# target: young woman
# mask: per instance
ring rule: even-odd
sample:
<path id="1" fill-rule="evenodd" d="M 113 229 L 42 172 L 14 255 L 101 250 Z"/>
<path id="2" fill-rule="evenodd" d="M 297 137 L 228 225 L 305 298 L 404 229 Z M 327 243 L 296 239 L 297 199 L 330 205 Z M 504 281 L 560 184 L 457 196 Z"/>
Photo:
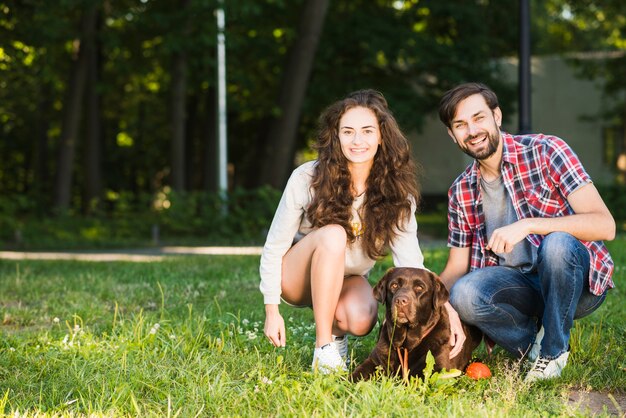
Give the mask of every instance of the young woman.
<path id="1" fill-rule="evenodd" d="M 262 255 L 260 267 L 261 281 L 260 289 L 264 296 L 266 315 L 264 332 L 274 346 L 286 346 L 285 322 L 279 312 L 280 299 L 294 306 L 312 307 L 315 321 L 316 339 L 312 368 L 323 373 L 345 370 L 348 353 L 347 334 L 362 336 L 370 332 L 377 320 L 377 304 L 366 276 L 375 263 L 390 248 L 395 266 L 423 267 L 423 256 L 418 243 L 415 212 L 419 194 L 416 178 L 416 167 L 411 157 L 408 141 L 400 130 L 382 94 L 372 90 L 360 90 L 328 107 L 321 117 L 317 143 L 318 159 L 304 164 L 294 170 L 285 189 L 269 231 Z"/>

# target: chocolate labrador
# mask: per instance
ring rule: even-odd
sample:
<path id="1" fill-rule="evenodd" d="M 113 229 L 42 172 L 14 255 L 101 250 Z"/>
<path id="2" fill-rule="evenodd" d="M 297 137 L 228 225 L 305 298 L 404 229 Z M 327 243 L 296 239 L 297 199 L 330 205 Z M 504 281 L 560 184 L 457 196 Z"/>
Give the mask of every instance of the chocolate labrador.
<path id="1" fill-rule="evenodd" d="M 428 350 L 434 355 L 436 372 L 443 368 L 464 370 L 471 359 L 473 350 L 480 344 L 482 333 L 475 327 L 462 324 L 466 338 L 462 352 L 450 360 L 449 355 L 452 348 L 449 343 L 450 333 L 449 317 L 444 304 L 448 301 L 449 293 L 436 274 L 427 270 L 416 268 L 394 268 L 389 270 L 373 289 L 374 296 L 380 302 L 386 305 L 386 314 L 380 329 L 378 342 L 367 359 L 354 370 L 351 378 L 355 381 L 369 379 L 380 365 L 387 376 L 399 373 L 405 378 L 409 376 L 423 376 Z"/>

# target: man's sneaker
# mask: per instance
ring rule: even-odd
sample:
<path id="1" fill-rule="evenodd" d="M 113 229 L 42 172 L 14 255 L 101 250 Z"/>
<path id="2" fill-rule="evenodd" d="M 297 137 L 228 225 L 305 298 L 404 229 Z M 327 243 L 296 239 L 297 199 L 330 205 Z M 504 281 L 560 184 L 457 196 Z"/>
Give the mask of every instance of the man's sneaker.
<path id="1" fill-rule="evenodd" d="M 313 372 L 317 371 L 322 374 L 327 374 L 335 372 L 340 372 L 347 371 L 346 365 L 338 351 L 336 345 L 332 343 L 328 343 L 321 347 L 315 348 L 313 357 L 312 368 Z"/>
<path id="2" fill-rule="evenodd" d="M 537 333 L 535 340 L 530 349 L 528 355 L 528 360 L 531 362 L 535 362 L 539 356 L 541 349 L 541 343 L 544 336 L 544 328 L 542 325 Z"/>
<path id="3" fill-rule="evenodd" d="M 335 345 L 339 354 L 345 362 L 346 366 L 350 367 L 349 366 L 350 362 L 350 357 L 348 343 L 348 336 L 346 335 L 339 337 L 332 335 L 332 341 Z"/>
<path id="4" fill-rule="evenodd" d="M 534 363 L 531 369 L 526 376 L 524 380 L 525 382 L 530 383 L 535 381 L 560 377 L 563 369 L 566 366 L 569 355 L 569 351 L 566 351 L 556 358 L 551 360 L 539 356 Z"/>

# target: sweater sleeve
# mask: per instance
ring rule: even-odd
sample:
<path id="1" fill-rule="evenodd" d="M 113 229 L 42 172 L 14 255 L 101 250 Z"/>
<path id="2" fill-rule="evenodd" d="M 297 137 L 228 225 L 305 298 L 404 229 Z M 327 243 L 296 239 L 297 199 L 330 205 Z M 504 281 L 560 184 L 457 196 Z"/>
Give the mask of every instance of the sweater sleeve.
<path id="1" fill-rule="evenodd" d="M 271 224 L 261 256 L 260 267 L 260 290 L 263 295 L 265 304 L 279 304 L 281 291 L 282 259 L 291 246 L 310 202 L 309 188 L 311 175 L 311 170 L 306 169 L 313 166 L 310 162 L 294 170 L 286 186 Z"/>
<path id="2" fill-rule="evenodd" d="M 411 206 L 412 210 L 409 218 L 405 220 L 404 224 L 391 244 L 391 250 L 394 266 L 399 267 L 411 267 L 424 268 L 424 258 L 418 241 L 417 232 L 418 226 L 415 216 L 416 206 L 413 200 Z"/>

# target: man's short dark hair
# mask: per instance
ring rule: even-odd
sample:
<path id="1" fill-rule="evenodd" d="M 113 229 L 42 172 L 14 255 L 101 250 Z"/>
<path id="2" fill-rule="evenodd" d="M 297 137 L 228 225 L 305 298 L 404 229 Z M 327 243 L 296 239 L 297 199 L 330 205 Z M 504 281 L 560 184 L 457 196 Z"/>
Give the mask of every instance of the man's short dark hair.
<path id="1" fill-rule="evenodd" d="M 472 82 L 459 85 L 448 91 L 444 94 L 440 102 L 439 111 L 440 120 L 449 128 L 451 127 L 451 123 L 456 113 L 457 107 L 460 102 L 470 96 L 477 94 L 481 94 L 484 98 L 487 104 L 492 111 L 499 106 L 496 94 L 487 86 L 481 83 Z"/>

